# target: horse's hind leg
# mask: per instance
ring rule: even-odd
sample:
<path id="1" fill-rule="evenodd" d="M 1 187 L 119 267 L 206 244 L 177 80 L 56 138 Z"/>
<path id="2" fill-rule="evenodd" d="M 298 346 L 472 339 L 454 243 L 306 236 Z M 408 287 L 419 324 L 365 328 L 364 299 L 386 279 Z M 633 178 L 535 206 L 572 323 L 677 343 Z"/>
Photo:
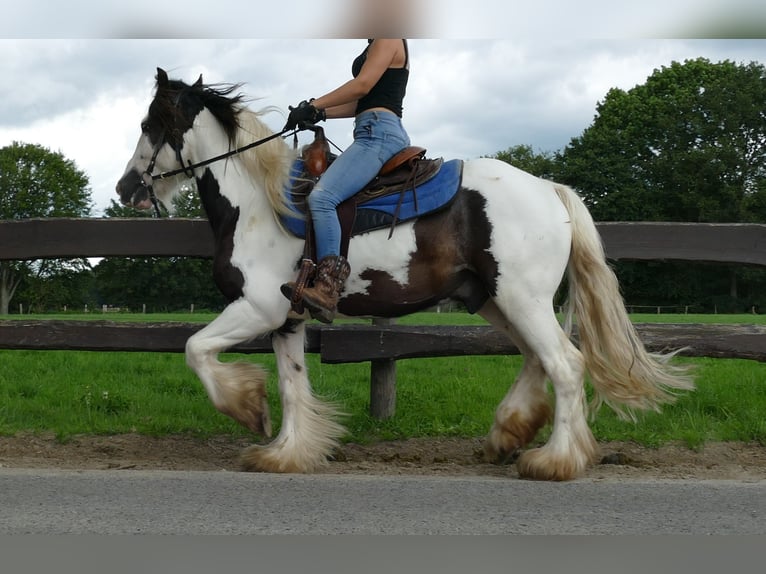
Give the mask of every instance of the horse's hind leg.
<path id="1" fill-rule="evenodd" d="M 550 398 L 546 390 L 546 374 L 539 359 L 531 350 L 491 299 L 482 308 L 478 313 L 497 329 L 507 334 L 520 350 L 524 358 L 524 364 L 518 377 L 496 409 L 494 420 L 485 444 L 485 454 L 490 461 L 498 463 L 511 462 L 521 449 L 533 440 L 539 429 L 549 422 L 553 412 L 550 402 Z"/>
<path id="2" fill-rule="evenodd" d="M 189 338 L 186 344 L 186 362 L 195 372 L 203 384 L 212 403 L 221 412 L 229 416 L 250 430 L 267 436 L 271 436 L 271 424 L 265 386 L 266 378 L 265 372 L 259 365 L 243 362 L 222 363 L 218 359 L 218 354 L 230 347 L 264 333 L 268 330 L 263 320 L 245 300 L 238 300 L 227 306 L 221 314 L 209 324 Z"/>
<path id="3" fill-rule="evenodd" d="M 595 458 L 598 451 L 598 446 L 588 426 L 585 415 L 584 375 L 585 368 L 583 355 L 571 342 L 561 328 L 550 305 L 543 304 L 539 298 L 532 296 L 514 299 L 513 304 L 506 305 L 508 316 L 514 318 L 514 328 L 530 350 L 536 355 L 553 385 L 556 400 L 552 433 L 547 443 L 542 447 L 523 452 L 516 461 L 520 477 L 549 480 L 568 480 L 579 476 Z"/>
<path id="4" fill-rule="evenodd" d="M 525 451 L 517 462 L 518 473 L 524 477 L 549 480 L 569 480 L 581 474 L 589 464 L 593 462 L 598 452 L 598 446 L 587 423 L 585 412 L 586 403 L 584 385 L 585 364 L 583 356 L 568 338 L 558 323 L 552 310 L 529 314 L 532 320 L 519 327 L 528 343 L 538 354 L 545 370 L 553 385 L 556 401 L 552 433 L 548 441 L 543 447 Z"/>
<path id="5" fill-rule="evenodd" d="M 282 421 L 279 436 L 266 446 L 253 445 L 242 454 L 242 462 L 244 470 L 274 472 L 311 472 L 327 464 L 327 459 L 338 444 L 338 440 L 346 431 L 337 421 L 339 414 L 337 409 L 314 396 L 311 389 L 304 358 L 304 344 L 305 325 L 302 321 L 289 323 L 273 334 L 272 339 L 279 375 L 279 387 L 282 404 Z"/>

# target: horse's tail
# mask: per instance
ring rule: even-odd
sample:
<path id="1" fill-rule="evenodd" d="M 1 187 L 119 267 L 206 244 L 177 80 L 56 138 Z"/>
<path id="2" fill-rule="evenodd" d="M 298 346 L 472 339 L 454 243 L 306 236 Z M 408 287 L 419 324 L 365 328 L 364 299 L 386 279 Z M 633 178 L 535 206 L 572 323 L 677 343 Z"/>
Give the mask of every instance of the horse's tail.
<path id="1" fill-rule="evenodd" d="M 596 409 L 604 402 L 624 418 L 634 418 L 633 409 L 648 409 L 659 410 L 660 404 L 674 401 L 676 390 L 692 390 L 694 383 L 686 368 L 670 365 L 669 361 L 677 352 L 662 355 L 647 352 L 628 316 L 615 274 L 607 263 L 601 239 L 593 220 L 585 205 L 573 190 L 563 185 L 555 185 L 556 192 L 569 213 L 572 231 L 572 244 L 568 269 L 569 291 L 565 328 L 571 329 L 574 314 L 578 324 L 579 347 L 584 356 L 595 394 L 592 406 Z"/>

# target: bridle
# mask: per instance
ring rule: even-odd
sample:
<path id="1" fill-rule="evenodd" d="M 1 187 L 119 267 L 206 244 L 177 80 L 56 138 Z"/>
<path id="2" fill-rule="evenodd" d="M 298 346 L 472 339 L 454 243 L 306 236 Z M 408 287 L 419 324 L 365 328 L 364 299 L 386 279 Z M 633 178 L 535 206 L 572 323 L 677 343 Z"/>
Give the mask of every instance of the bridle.
<path id="1" fill-rule="evenodd" d="M 292 135 L 296 136 L 300 129 L 283 129 L 282 131 L 208 159 L 195 163 L 188 161 L 185 165 L 181 156 L 180 147 L 174 148 L 180 168 L 163 172 L 156 174 L 152 174 L 160 150 L 166 142 L 164 130 L 155 146 L 149 163 L 141 175 L 141 184 L 146 190 L 153 207 L 156 218 L 162 217 L 159 205 L 159 201 L 153 188 L 154 181 L 172 177 L 183 173 L 190 179 L 194 177 L 194 170 L 241 153 L 249 149 L 259 146 L 279 137 Z"/>
<path id="2" fill-rule="evenodd" d="M 279 132 L 208 159 L 193 163 L 187 160 L 186 165 L 181 156 L 181 146 L 173 147 L 177 160 L 181 167 L 179 168 L 155 174 L 153 172 L 160 149 L 167 143 L 165 128 L 161 133 L 146 169 L 141 174 L 141 184 L 146 190 L 153 207 L 155 216 L 159 218 L 162 217 L 159 201 L 153 187 L 154 181 L 172 177 L 183 173 L 191 180 L 194 176 L 194 170 L 225 159 L 266 143 L 279 137 L 294 137 L 293 147 L 297 149 L 298 142 L 297 135 L 300 131 L 307 130 L 315 131 L 321 129 L 311 124 L 301 122 L 294 128 L 285 128 Z M 178 108 L 181 97 L 184 91 L 180 90 L 176 95 L 173 102 L 173 107 Z M 335 144 L 328 139 L 329 143 L 341 151 Z"/>

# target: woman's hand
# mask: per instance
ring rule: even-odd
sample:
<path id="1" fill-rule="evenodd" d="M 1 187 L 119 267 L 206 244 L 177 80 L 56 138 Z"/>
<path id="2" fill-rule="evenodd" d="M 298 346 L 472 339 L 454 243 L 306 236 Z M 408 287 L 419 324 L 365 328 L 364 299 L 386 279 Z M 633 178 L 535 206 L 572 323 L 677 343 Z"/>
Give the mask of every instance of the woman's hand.
<path id="1" fill-rule="evenodd" d="M 326 119 L 326 115 L 323 110 L 318 109 L 308 101 L 304 100 L 299 103 L 296 107 L 289 106 L 290 112 L 284 130 L 291 130 L 297 128 L 301 128 L 307 124 L 313 125 L 318 122 Z"/>

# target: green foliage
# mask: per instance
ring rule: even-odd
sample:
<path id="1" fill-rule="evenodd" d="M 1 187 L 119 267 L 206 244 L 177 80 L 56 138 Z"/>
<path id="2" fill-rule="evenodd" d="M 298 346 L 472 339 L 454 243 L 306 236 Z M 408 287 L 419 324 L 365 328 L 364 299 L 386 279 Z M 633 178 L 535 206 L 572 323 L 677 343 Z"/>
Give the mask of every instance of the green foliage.
<path id="1" fill-rule="evenodd" d="M 113 199 L 111 199 L 110 204 L 104 211 L 105 217 L 116 218 L 150 218 L 154 216 L 151 210 L 139 210 L 129 206 L 122 205 Z"/>
<path id="2" fill-rule="evenodd" d="M 169 207 L 173 217 L 198 218 L 205 218 L 206 216 L 192 179 L 184 183 L 179 191 L 173 199 L 173 205 Z M 133 207 L 119 204 L 116 200 L 112 199 L 109 206 L 104 211 L 105 217 L 133 218 L 150 218 L 154 216 L 153 210 L 139 210 Z"/>
<path id="3" fill-rule="evenodd" d="M 149 258 L 111 258 L 102 260 L 94 269 L 95 283 L 100 303 L 133 310 L 140 310 L 146 303 L 148 311 L 175 311 L 186 308 L 193 304 L 198 309 L 222 309 L 226 302 L 213 283 L 212 260 L 176 257 L 151 257 Z"/>
<path id="4" fill-rule="evenodd" d="M 573 139 L 561 156 L 561 180 L 577 188 L 585 198 L 597 221 L 639 221 L 733 222 L 755 220 L 763 216 L 766 166 L 766 69 L 760 64 L 738 65 L 728 61 L 716 63 L 700 58 L 657 69 L 645 83 L 627 91 L 612 88 L 598 105 L 595 121 L 581 136 Z"/>
<path id="5" fill-rule="evenodd" d="M 31 267 L 35 274 L 22 280 L 17 293 L 17 299 L 25 305 L 25 312 L 35 311 L 40 312 L 63 309 L 81 311 L 87 305 L 92 308 L 95 304 L 94 279 L 90 264 L 87 260 L 75 260 L 58 263 L 54 269 L 48 269 L 52 260 L 40 260 L 33 263 Z"/>
<path id="6" fill-rule="evenodd" d="M 39 145 L 15 143 L 0 149 L 0 219 L 22 219 L 40 217 L 79 217 L 89 215 L 91 207 L 89 181 L 85 173 L 78 169 L 73 161 L 67 159 L 59 152 L 53 152 Z"/>
<path id="7" fill-rule="evenodd" d="M 542 178 L 553 180 L 557 171 L 557 160 L 554 153 L 545 151 L 537 153 L 533 151 L 532 147 L 528 145 L 518 145 L 496 153 L 492 157 L 510 164 L 522 170 Z"/>
<path id="8" fill-rule="evenodd" d="M 766 268 L 687 262 L 657 261 L 619 261 L 612 263 L 627 303 L 633 306 L 650 305 L 675 306 L 682 308 L 687 305 L 695 313 L 746 313 L 754 309 L 759 313 L 766 312 Z"/>
<path id="9" fill-rule="evenodd" d="M 78 217 L 87 216 L 91 209 L 89 182 L 87 176 L 59 152 L 53 152 L 39 145 L 15 143 L 0 149 L 0 219 L 19 219 L 49 217 Z M 11 301 L 16 294 L 23 291 L 28 306 L 44 307 L 59 295 L 53 287 L 59 277 L 63 278 L 63 284 L 72 284 L 72 273 L 86 271 L 90 265 L 84 260 L 46 260 L 33 262 L 0 262 L 0 315 L 8 313 Z"/>
<path id="10" fill-rule="evenodd" d="M 173 204 L 173 214 L 178 217 L 197 218 L 205 218 L 206 215 L 203 208 L 193 180 L 188 180 L 190 181 L 183 185 L 179 193 L 174 197 Z"/>
<path id="11" fill-rule="evenodd" d="M 187 308 L 192 304 L 199 309 L 221 310 L 226 302 L 213 283 L 213 260 L 178 257 L 152 257 L 148 258 L 105 258 L 94 270 L 95 286 L 100 303 L 137 311 L 145 304 L 150 312 L 165 311 L 175 311 Z M 200 201 L 193 185 L 189 184 L 183 188 L 176 198 L 173 208 L 173 217 L 204 217 Z M 152 217 L 152 211 L 143 211 L 120 205 L 113 200 L 105 212 L 106 217 Z"/>
<path id="12" fill-rule="evenodd" d="M 558 155 L 535 155 L 528 146 L 517 146 L 495 156 L 524 170 L 574 186 L 586 201 L 596 221 L 766 222 L 766 68 L 760 63 L 738 65 L 728 61 L 716 63 L 700 58 L 655 70 L 645 83 L 627 91 L 612 88 L 598 105 L 593 123 Z M 634 305 L 690 305 L 697 311 L 743 312 L 754 307 L 766 310 L 766 270 L 694 263 L 620 261 L 614 265 L 627 303 Z"/>

